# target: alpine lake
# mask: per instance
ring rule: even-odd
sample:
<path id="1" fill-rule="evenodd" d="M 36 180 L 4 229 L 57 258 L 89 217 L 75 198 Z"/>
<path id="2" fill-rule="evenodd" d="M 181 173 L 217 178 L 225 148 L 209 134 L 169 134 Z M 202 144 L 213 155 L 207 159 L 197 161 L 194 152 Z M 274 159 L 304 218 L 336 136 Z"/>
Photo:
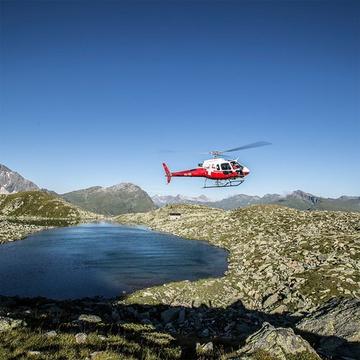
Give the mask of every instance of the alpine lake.
<path id="1" fill-rule="evenodd" d="M 203 278 L 222 276 L 227 269 L 227 252 L 223 249 L 212 246 L 205 242 L 184 239 L 171 235 L 152 231 L 146 228 L 125 226 L 114 223 L 105 222 L 101 223 L 90 223 L 67 227 L 56 228 L 42 231 L 29 236 L 25 239 L 0 245 L 0 295 L 9 296 L 36 297 L 40 296 L 55 299 L 72 299 L 98 296 L 108 298 L 122 296 L 136 290 L 175 281 L 186 280 L 192 281 Z"/>

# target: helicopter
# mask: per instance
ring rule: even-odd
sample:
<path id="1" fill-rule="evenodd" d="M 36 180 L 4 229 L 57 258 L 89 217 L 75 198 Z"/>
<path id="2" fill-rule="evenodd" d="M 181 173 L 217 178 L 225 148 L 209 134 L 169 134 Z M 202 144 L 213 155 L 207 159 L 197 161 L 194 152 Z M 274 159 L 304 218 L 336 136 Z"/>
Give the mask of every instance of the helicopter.
<path id="1" fill-rule="evenodd" d="M 168 185 L 171 181 L 172 177 L 200 177 L 205 178 L 205 182 L 203 188 L 210 188 L 231 187 L 238 186 L 245 181 L 245 177 L 249 175 L 250 171 L 247 167 L 239 163 L 237 159 L 225 159 L 226 155 L 222 154 L 269 145 L 271 145 L 271 143 L 263 141 L 259 141 L 231 149 L 220 151 L 211 151 L 206 154 L 212 154 L 213 158 L 198 164 L 198 167 L 193 169 L 171 172 L 166 163 L 162 163 Z M 212 181 L 210 185 L 208 185 L 208 181 Z"/>

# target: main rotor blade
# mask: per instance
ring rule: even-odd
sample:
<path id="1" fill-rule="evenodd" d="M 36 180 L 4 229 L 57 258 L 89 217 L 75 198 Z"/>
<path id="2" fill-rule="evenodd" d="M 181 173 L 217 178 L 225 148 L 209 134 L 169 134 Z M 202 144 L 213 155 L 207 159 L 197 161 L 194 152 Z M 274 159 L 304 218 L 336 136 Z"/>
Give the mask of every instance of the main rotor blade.
<path id="1" fill-rule="evenodd" d="M 223 153 L 237 151 L 243 150 L 251 148 L 261 147 L 264 146 L 271 145 L 271 143 L 264 141 L 258 141 L 260 142 L 256 142 L 252 143 L 242 146 L 235 148 L 230 149 L 222 151 L 221 151 L 218 153 Z"/>

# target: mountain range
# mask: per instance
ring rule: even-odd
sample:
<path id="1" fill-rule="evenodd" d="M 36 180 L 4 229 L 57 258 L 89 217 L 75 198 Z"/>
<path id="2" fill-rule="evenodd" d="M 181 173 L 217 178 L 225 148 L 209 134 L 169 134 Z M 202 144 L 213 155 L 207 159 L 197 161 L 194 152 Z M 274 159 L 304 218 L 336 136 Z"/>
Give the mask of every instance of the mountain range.
<path id="1" fill-rule="evenodd" d="M 281 205 L 301 210 L 323 210 L 346 211 L 360 211 L 360 197 L 344 196 L 335 199 L 331 198 L 323 198 L 300 190 L 296 190 L 287 195 L 273 194 L 267 194 L 261 197 L 242 194 L 235 195 L 218 201 L 212 201 L 204 196 L 191 198 L 179 195 L 175 196 L 161 196 L 157 195 L 153 197 L 153 200 L 156 205 L 160 207 L 170 204 L 178 204 L 182 203 L 191 204 L 199 204 L 226 210 L 245 207 L 250 205 L 263 204 L 272 204 Z"/>
<path id="2" fill-rule="evenodd" d="M 170 196 L 164 195 L 156 195 L 152 196 L 152 199 L 154 203 L 157 207 L 162 207 L 171 204 L 203 204 L 210 203 L 212 199 L 210 199 L 204 195 L 198 196 L 199 197 L 194 197 L 184 196 L 179 194 L 179 195 L 174 196 L 168 195 Z"/>

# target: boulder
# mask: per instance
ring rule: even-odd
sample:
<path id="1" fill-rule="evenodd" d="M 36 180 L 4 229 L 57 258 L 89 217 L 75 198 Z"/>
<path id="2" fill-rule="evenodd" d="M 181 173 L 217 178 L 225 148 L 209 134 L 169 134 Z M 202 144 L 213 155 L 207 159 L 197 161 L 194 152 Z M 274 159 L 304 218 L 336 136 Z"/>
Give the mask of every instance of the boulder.
<path id="1" fill-rule="evenodd" d="M 184 308 L 181 308 L 179 312 L 178 319 L 178 321 L 179 323 L 183 323 L 185 320 L 186 316 L 186 312 Z"/>
<path id="2" fill-rule="evenodd" d="M 273 305 L 279 300 L 279 297 L 278 293 L 274 293 L 265 299 L 263 303 L 263 308 L 265 309 L 272 306 Z"/>
<path id="3" fill-rule="evenodd" d="M 57 336 L 57 332 L 53 330 L 51 331 L 49 331 L 45 333 L 45 336 L 49 338 L 52 338 Z"/>
<path id="4" fill-rule="evenodd" d="M 78 319 L 80 321 L 91 323 L 98 323 L 102 321 L 102 319 L 98 316 L 97 315 L 81 314 Z"/>
<path id="5" fill-rule="evenodd" d="M 170 322 L 177 317 L 179 313 L 179 309 L 177 308 L 169 308 L 161 313 L 161 319 L 164 324 L 165 322 L 165 324 Z"/>
<path id="6" fill-rule="evenodd" d="M 213 350 L 213 343 L 211 342 L 209 342 L 204 344 L 196 343 L 196 351 L 198 355 L 201 355 L 211 353 Z"/>
<path id="7" fill-rule="evenodd" d="M 343 299 L 332 299 L 304 318 L 297 324 L 297 328 L 309 337 L 317 341 L 317 351 L 326 356 L 332 355 L 341 356 L 346 356 L 360 359 L 360 299 Z"/>
<path id="8" fill-rule="evenodd" d="M 81 344 L 82 344 L 86 343 L 87 339 L 87 335 L 84 333 L 77 333 L 75 336 L 76 343 Z"/>
<path id="9" fill-rule="evenodd" d="M 23 325 L 23 320 L 13 319 L 9 317 L 0 316 L 0 332 L 10 330 L 18 327 L 22 325 Z"/>
<path id="10" fill-rule="evenodd" d="M 320 358 L 310 344 L 300 336 L 295 334 L 291 328 L 276 328 L 268 323 L 264 323 L 261 329 L 246 339 L 246 342 L 244 347 L 237 351 L 237 356 L 231 358 L 234 359 L 257 359 L 261 353 L 269 359 L 274 358 L 280 360 L 285 360 L 291 355 L 313 360 L 320 360 Z"/>
<path id="11" fill-rule="evenodd" d="M 37 358 L 41 355 L 41 352 L 39 351 L 29 351 L 26 353 L 30 356 L 33 356 Z"/>

